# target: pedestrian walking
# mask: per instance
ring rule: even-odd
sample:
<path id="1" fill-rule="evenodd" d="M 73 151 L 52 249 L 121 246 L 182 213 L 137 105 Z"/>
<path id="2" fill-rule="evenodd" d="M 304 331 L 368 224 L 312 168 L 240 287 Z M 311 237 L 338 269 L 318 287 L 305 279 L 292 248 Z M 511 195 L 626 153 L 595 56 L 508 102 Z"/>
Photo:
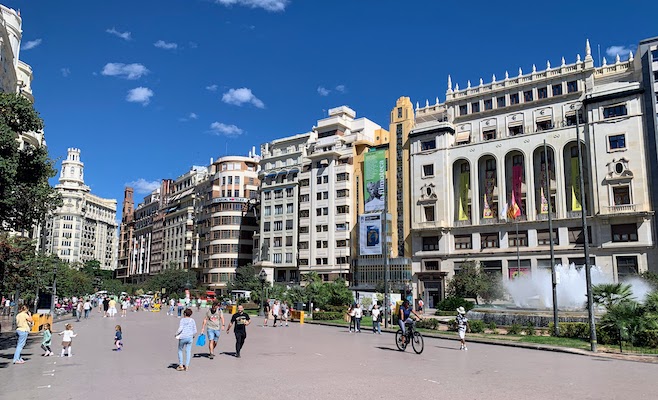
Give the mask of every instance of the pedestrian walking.
<path id="1" fill-rule="evenodd" d="M 114 343 L 116 347 L 116 351 L 121 351 L 123 346 L 122 337 L 122 329 L 120 325 L 116 325 L 115 328 Z"/>
<path id="2" fill-rule="evenodd" d="M 16 316 L 16 324 L 17 326 L 16 333 L 18 337 L 17 343 L 13 359 L 13 364 L 22 364 L 26 361 L 21 357 L 21 353 L 26 343 L 29 332 L 33 324 L 33 320 L 31 314 L 30 314 L 26 305 L 22 305 L 19 310 L 19 312 Z"/>
<path id="3" fill-rule="evenodd" d="M 178 356 L 179 364 L 176 369 L 178 371 L 187 371 L 189 368 L 193 339 L 197 332 L 196 322 L 191 317 L 193 313 L 191 309 L 186 309 L 184 312 L 184 316 L 181 320 L 175 336 L 178 341 Z M 186 357 L 184 361 L 183 354 L 184 349 L 186 353 Z"/>
<path id="4" fill-rule="evenodd" d="M 236 350 L 235 357 L 239 358 L 241 357 L 240 352 L 243 346 L 247 336 L 246 332 L 246 328 L 250 323 L 250 317 L 248 314 L 244 313 L 244 309 L 242 305 L 239 305 L 237 313 L 233 314 L 233 315 L 229 324 L 226 331 L 228 335 L 230 331 L 231 327 L 235 324 Z"/>
<path id="5" fill-rule="evenodd" d="M 424 303 L 422 299 L 419 299 L 418 302 L 418 310 L 421 315 L 423 314 L 423 309 Z"/>
<path id="6" fill-rule="evenodd" d="M 181 318 L 184 308 L 183 303 L 181 299 L 179 299 L 178 302 L 177 310 L 178 314 L 178 318 Z"/>
<path id="7" fill-rule="evenodd" d="M 376 303 L 371 311 L 372 321 L 372 326 L 373 334 L 377 333 L 381 335 L 381 323 L 382 313 L 377 304 Z"/>
<path id="8" fill-rule="evenodd" d="M 63 336 L 62 341 L 62 346 L 61 357 L 65 357 L 66 354 L 68 357 L 72 357 L 72 339 L 78 335 L 73 331 L 73 327 L 70 323 L 65 326 L 65 330 L 59 333 L 60 336 Z"/>
<path id="9" fill-rule="evenodd" d="M 209 350 L 209 358 L 214 359 L 215 355 L 214 353 L 221 331 L 225 326 L 225 320 L 222 311 L 219 307 L 219 303 L 215 301 L 207 312 L 203 321 L 202 332 L 207 328 L 207 334 Z"/>
<path id="10" fill-rule="evenodd" d="M 92 304 L 89 299 L 86 299 L 83 304 L 84 319 L 88 319 L 92 308 Z"/>
<path id="11" fill-rule="evenodd" d="M 106 296 L 103 300 L 102 303 L 103 317 L 107 317 L 109 308 L 110 299 Z"/>
<path id="12" fill-rule="evenodd" d="M 117 304 L 116 300 L 112 299 L 109 302 L 108 307 L 109 305 L 108 312 L 108 316 L 112 318 L 114 318 L 117 312 L 116 304 Z"/>
<path id="13" fill-rule="evenodd" d="M 51 349 L 52 337 L 51 327 L 49 323 L 47 323 L 43 325 L 43 336 L 41 344 L 41 348 L 46 352 L 41 356 L 50 356 L 54 355 L 54 354 Z"/>
<path id="14" fill-rule="evenodd" d="M 269 300 L 265 300 L 263 304 L 264 318 L 263 326 L 266 327 L 267 327 L 268 320 L 270 312 L 271 311 L 270 308 Z"/>
<path id="15" fill-rule="evenodd" d="M 360 333 L 361 322 L 363 315 L 363 310 L 360 304 L 357 304 L 354 310 L 354 315 L 356 332 Z"/>
<path id="16" fill-rule="evenodd" d="M 458 333 L 460 340 L 461 344 L 460 349 L 466 351 L 468 350 L 466 346 L 465 337 L 467 330 L 470 331 L 470 325 L 467 317 L 466 316 L 466 311 L 463 306 L 458 308 L 457 307 L 457 312 L 456 321 L 458 329 Z"/>
<path id="17" fill-rule="evenodd" d="M 355 311 L 356 305 L 354 304 L 348 308 L 349 322 L 349 332 L 351 333 L 354 327 L 354 329 L 355 333 L 356 331 L 355 322 Z"/>
<path id="18" fill-rule="evenodd" d="M 175 301 L 172 297 L 169 301 L 169 310 L 167 314 L 172 316 L 174 315 L 175 307 Z"/>
<path id="19" fill-rule="evenodd" d="M 82 317 L 83 312 L 83 308 L 84 306 L 82 301 L 78 301 L 76 304 L 76 322 L 80 322 L 80 320 Z"/>
<path id="20" fill-rule="evenodd" d="M 11 300 L 10 298 L 6 298 L 3 302 L 4 304 L 3 311 L 3 315 L 5 316 L 9 316 L 10 314 L 11 304 Z"/>
<path id="21" fill-rule="evenodd" d="M 125 297 L 121 304 L 121 317 L 126 317 L 127 315 L 127 311 L 130 306 L 130 303 L 128 299 L 126 298 Z"/>
<path id="22" fill-rule="evenodd" d="M 285 326 L 288 327 L 288 323 L 289 309 L 287 302 L 283 302 L 281 305 L 281 316 L 282 322 L 285 322 Z"/>
<path id="23" fill-rule="evenodd" d="M 280 305 L 278 300 L 275 300 L 272 309 L 272 314 L 274 319 L 273 326 L 274 327 L 278 326 L 277 325 L 277 321 L 280 317 L 280 312 L 281 310 Z"/>

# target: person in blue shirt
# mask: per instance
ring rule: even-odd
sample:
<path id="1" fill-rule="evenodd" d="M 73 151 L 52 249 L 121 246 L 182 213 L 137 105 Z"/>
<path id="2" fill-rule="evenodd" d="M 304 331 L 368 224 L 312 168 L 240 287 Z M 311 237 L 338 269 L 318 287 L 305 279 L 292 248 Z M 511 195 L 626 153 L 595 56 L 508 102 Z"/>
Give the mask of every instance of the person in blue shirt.
<path id="1" fill-rule="evenodd" d="M 403 335 L 403 341 L 406 341 L 406 328 L 405 324 L 407 323 L 414 324 L 415 320 L 410 317 L 412 313 L 416 318 L 414 319 L 419 321 L 422 317 L 417 314 L 412 308 L 408 300 L 404 300 L 399 310 L 398 323 L 402 331 Z"/>
<path id="2" fill-rule="evenodd" d="M 115 330 L 115 335 L 114 340 L 116 348 L 116 351 L 121 351 L 123 346 L 122 339 L 122 329 L 120 325 L 116 325 Z"/>

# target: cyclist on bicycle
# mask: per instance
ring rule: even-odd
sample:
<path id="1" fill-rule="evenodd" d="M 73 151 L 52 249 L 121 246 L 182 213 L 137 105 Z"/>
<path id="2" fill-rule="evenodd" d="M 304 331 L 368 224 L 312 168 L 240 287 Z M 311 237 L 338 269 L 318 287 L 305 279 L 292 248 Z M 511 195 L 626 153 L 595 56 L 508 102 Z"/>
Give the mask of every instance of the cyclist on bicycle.
<path id="1" fill-rule="evenodd" d="M 413 325 L 414 321 L 411 317 L 412 313 L 416 318 L 417 321 L 423 318 L 417 314 L 412 308 L 408 300 L 404 300 L 399 310 L 398 323 L 402 331 L 403 337 L 403 342 L 406 341 L 406 328 L 405 324 L 409 323 L 409 324 Z"/>

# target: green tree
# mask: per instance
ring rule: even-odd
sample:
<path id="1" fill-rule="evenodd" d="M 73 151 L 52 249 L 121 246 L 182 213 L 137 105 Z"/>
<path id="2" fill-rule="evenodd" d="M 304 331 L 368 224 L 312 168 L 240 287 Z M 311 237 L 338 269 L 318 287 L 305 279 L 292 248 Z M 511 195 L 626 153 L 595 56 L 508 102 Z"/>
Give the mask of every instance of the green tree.
<path id="1" fill-rule="evenodd" d="M 235 278 L 227 284 L 227 288 L 229 292 L 235 290 L 245 290 L 254 292 L 261 290 L 261 283 L 258 277 L 259 270 L 250 263 L 236 268 Z M 257 293 L 256 296 L 258 298 Z"/>
<path id="2" fill-rule="evenodd" d="M 461 268 L 448 283 L 448 294 L 453 297 L 470 298 L 474 298 L 477 304 L 479 304 L 479 298 L 488 303 L 503 297 L 504 292 L 499 278 L 494 275 L 484 272 L 478 263 L 470 261 L 462 264 Z"/>
<path id="3" fill-rule="evenodd" d="M 46 146 L 34 147 L 28 144 L 20 148 L 17 139 L 20 134 L 42 131 L 43 123 L 31 102 L 22 96 L 15 94 L 0 93 L 0 230 L 28 231 L 36 224 L 44 220 L 48 213 L 57 208 L 61 203 L 61 196 L 49 185 L 48 179 L 56 175 L 54 163 L 49 157 Z"/>
<path id="4" fill-rule="evenodd" d="M 180 269 L 168 268 L 160 273 L 152 276 L 144 283 L 144 288 L 151 291 L 159 291 L 163 288 L 165 288 L 167 294 L 184 292 L 189 281 L 189 288 L 192 289 L 196 287 L 197 283 L 196 275 L 194 272 Z"/>
<path id="5" fill-rule="evenodd" d="M 328 305 L 337 306 L 346 306 L 354 302 L 354 298 L 351 290 L 347 287 L 344 279 L 339 278 L 334 281 L 323 285 L 328 295 Z"/>
<path id="6" fill-rule="evenodd" d="M 595 304 L 603 305 L 606 309 L 625 301 L 630 300 L 633 295 L 631 285 L 622 283 L 609 283 L 607 284 L 600 284 L 593 286 L 592 291 L 593 300 Z"/>

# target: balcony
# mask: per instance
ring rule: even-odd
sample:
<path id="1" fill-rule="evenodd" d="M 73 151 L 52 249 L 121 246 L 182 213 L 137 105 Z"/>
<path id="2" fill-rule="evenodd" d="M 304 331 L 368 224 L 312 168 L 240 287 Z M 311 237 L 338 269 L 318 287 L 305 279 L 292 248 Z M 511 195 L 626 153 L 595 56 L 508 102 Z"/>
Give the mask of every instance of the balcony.
<path id="1" fill-rule="evenodd" d="M 454 225 L 455 227 L 468 226 L 472 225 L 472 221 L 470 219 L 468 220 L 464 220 L 454 221 Z"/>
<path id="2" fill-rule="evenodd" d="M 638 206 L 640 205 L 634 204 L 625 204 L 621 205 L 607 206 L 608 212 L 608 213 L 612 214 L 619 213 L 629 213 L 636 212 L 639 207 Z"/>

